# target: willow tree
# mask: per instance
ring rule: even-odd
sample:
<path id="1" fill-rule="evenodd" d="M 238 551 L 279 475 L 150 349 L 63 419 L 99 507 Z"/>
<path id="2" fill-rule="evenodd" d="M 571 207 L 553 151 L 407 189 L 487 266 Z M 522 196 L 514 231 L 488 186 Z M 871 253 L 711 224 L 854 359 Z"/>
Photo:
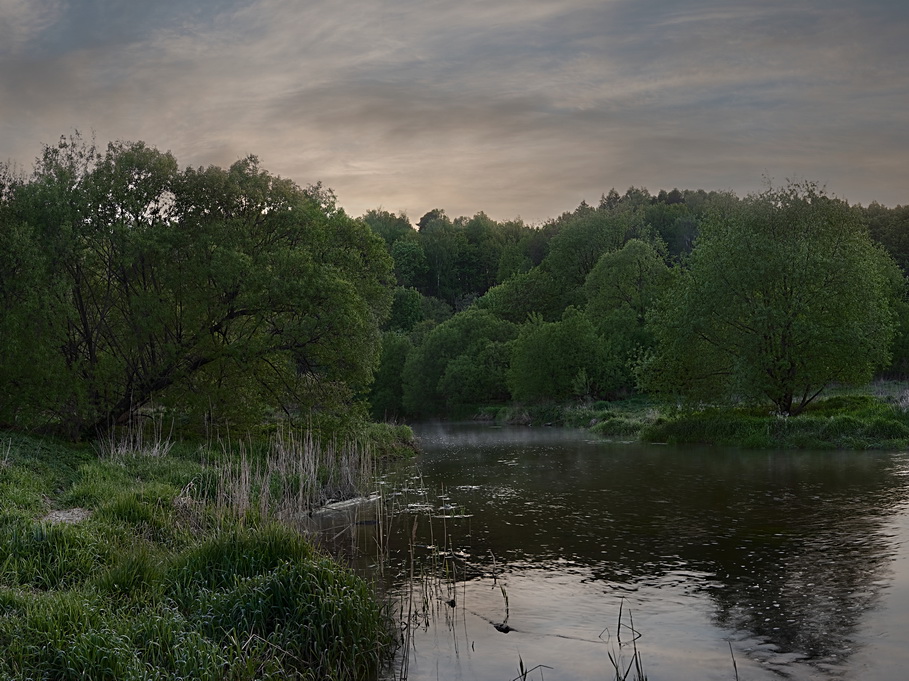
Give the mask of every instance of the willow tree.
<path id="1" fill-rule="evenodd" d="M 226 168 L 179 169 L 173 157 L 140 143 L 112 143 L 103 153 L 75 138 L 45 149 L 32 174 L 7 190 L 0 211 L 0 229 L 8 246 L 0 288 L 4 312 L 0 321 L 0 420 L 11 426 L 54 426 L 77 438 L 124 420 L 151 403 L 170 403 L 188 415 L 254 414 L 281 408 L 292 414 L 314 409 L 339 408 L 354 392 L 367 386 L 378 358 L 379 329 L 390 304 L 391 262 L 379 237 L 335 207 L 331 193 L 318 186 L 305 189 L 264 171 L 253 156 Z"/>
<path id="2" fill-rule="evenodd" d="M 659 347 L 642 371 L 645 387 L 705 401 L 721 398 L 771 402 L 780 414 L 797 415 L 829 385 L 865 383 L 886 360 L 895 325 L 891 309 L 893 261 L 871 241 L 859 214 L 844 202 L 829 196 L 812 183 L 793 183 L 739 200 L 731 197 L 717 203 L 704 222 L 687 270 L 650 316 Z"/>

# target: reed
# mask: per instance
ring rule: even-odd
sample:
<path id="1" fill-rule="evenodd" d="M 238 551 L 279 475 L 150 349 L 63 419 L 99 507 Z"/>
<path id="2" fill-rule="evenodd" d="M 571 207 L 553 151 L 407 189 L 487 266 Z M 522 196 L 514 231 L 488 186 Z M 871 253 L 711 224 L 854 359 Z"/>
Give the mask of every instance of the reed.
<path id="1" fill-rule="evenodd" d="M 238 519 L 252 514 L 259 517 L 290 521 L 329 502 L 351 498 L 362 494 L 375 479 L 375 461 L 370 447 L 354 442 L 320 444 L 309 432 L 279 431 L 270 439 L 263 453 L 249 443 L 241 442 L 234 446 L 223 442 L 224 453 L 218 470 L 215 506 Z"/>
<path id="2" fill-rule="evenodd" d="M 641 637 L 641 633 L 635 629 L 630 609 L 627 614 L 628 620 L 627 624 L 623 621 L 624 605 L 624 598 L 621 598 L 615 637 L 616 644 L 606 653 L 612 669 L 612 677 L 616 681 L 628 681 L 629 677 L 633 681 L 646 681 L 647 677 L 644 671 L 641 653 L 637 646 L 637 642 Z M 622 642 L 622 636 L 623 629 L 631 635 L 630 641 Z M 625 651 L 630 643 L 631 649 L 631 658 L 626 661 Z M 599 634 L 602 640 L 604 634 L 608 634 L 608 628 Z"/>
<path id="3" fill-rule="evenodd" d="M 118 459 L 131 456 L 145 456 L 160 457 L 167 456 L 174 445 L 173 434 L 174 425 L 172 420 L 169 429 L 165 428 L 163 415 L 156 415 L 140 420 L 135 418 L 123 426 L 115 426 L 100 434 L 95 443 L 95 448 L 101 458 L 112 459 Z"/>
<path id="4" fill-rule="evenodd" d="M 543 678 L 543 674 L 542 670 L 547 669 L 552 670 L 553 668 L 546 665 L 540 664 L 530 668 L 525 667 L 522 657 L 519 655 L 518 675 L 510 681 L 527 681 L 530 679 L 530 675 L 535 671 L 540 670 L 541 679 Z"/>
<path id="5" fill-rule="evenodd" d="M 444 626 L 451 635 L 455 654 L 460 654 L 459 625 L 466 628 L 464 591 L 458 592 L 459 587 L 466 589 L 465 576 L 454 551 L 446 515 L 453 511 L 444 503 L 440 508 L 430 501 L 430 493 L 418 477 L 388 485 L 386 491 L 371 508 L 375 515 L 375 541 L 371 561 L 375 570 L 383 577 L 392 565 L 399 571 L 394 575 L 400 586 L 386 596 L 399 630 L 397 638 L 398 653 L 394 679 L 405 681 L 409 676 L 410 654 L 416 645 L 415 632 Z M 393 559 L 393 537 L 402 541 L 405 560 L 399 565 Z"/>

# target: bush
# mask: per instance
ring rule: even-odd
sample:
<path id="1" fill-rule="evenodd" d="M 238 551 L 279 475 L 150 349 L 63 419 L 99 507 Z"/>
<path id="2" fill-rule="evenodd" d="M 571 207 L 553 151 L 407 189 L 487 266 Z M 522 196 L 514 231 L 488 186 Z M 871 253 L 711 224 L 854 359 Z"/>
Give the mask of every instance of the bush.
<path id="1" fill-rule="evenodd" d="M 314 674 L 319 678 L 362 678 L 375 675 L 383 662 L 390 638 L 389 630 L 367 584 L 328 559 L 293 563 L 283 562 L 267 573 L 239 580 L 232 589 L 199 594 L 199 609 L 189 617 L 198 622 L 204 634 L 226 647 L 233 641 L 261 640 L 278 652 L 283 669 Z"/>

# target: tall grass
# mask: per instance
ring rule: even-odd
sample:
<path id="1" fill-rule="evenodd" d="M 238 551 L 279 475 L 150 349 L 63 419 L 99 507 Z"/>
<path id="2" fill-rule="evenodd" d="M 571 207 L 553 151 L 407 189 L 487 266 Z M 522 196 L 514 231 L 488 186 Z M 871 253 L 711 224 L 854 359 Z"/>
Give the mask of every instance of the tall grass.
<path id="1" fill-rule="evenodd" d="M 368 490 L 375 478 L 376 465 L 371 448 L 355 442 L 320 444 L 307 432 L 302 433 L 282 431 L 274 434 L 263 451 L 256 451 L 254 447 L 242 442 L 233 447 L 233 457 L 227 451 L 218 470 L 214 501 L 217 508 L 239 518 L 253 514 L 260 517 L 289 521 L 328 502 L 352 498 Z"/>
<path id="2" fill-rule="evenodd" d="M 368 584 L 326 557 L 315 554 L 292 531 L 272 526 L 258 531 L 245 530 L 226 534 L 162 561 L 141 552 L 120 560 L 88 587 L 26 595 L 7 588 L 0 592 L 0 647 L 5 651 L 0 663 L 0 676 L 9 678 L 166 679 L 170 678 L 301 679 L 373 679 L 388 657 L 391 633 Z"/>
<path id="3" fill-rule="evenodd" d="M 111 428 L 106 432 L 101 434 L 95 443 L 96 452 L 103 458 L 116 459 L 128 456 L 166 456 L 171 450 L 174 444 L 173 437 L 173 420 L 169 429 L 165 427 L 163 417 L 156 416 L 140 422 L 134 419 L 124 426 Z"/>
<path id="4" fill-rule="evenodd" d="M 278 437 L 264 447 L 247 446 L 246 473 L 241 463 L 229 464 L 236 451 L 206 452 L 198 448 L 149 441 L 126 431 L 121 440 L 104 442 L 93 451 L 36 438 L 10 435 L 0 468 L 0 667 L 0 679 L 336 679 L 342 681 L 375 678 L 394 650 L 390 621 L 369 584 L 318 551 L 297 530 L 279 521 L 332 495 L 352 493 L 372 465 L 362 448 L 320 447 L 305 435 Z M 49 508 L 80 506 L 85 512 L 68 516 L 80 522 L 58 523 L 45 519 Z M 228 469 L 248 481 L 246 497 L 225 495 L 236 478 L 219 479 Z"/>

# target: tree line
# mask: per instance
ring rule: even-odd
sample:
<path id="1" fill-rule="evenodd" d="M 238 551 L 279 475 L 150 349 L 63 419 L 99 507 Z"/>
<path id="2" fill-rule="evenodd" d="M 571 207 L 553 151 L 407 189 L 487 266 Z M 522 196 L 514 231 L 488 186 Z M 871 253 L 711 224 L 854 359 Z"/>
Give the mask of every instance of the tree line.
<path id="1" fill-rule="evenodd" d="M 381 363 L 370 396 L 375 417 L 418 417 L 469 412 L 478 406 L 517 401 L 611 400 L 643 390 L 690 402 L 765 402 L 784 414 L 798 414 L 829 385 L 867 382 L 875 373 L 903 377 L 909 369 L 909 323 L 905 286 L 909 209 L 851 206 L 811 182 L 791 183 L 742 198 L 730 193 L 672 189 L 654 194 L 634 186 L 621 195 L 613 189 L 594 206 L 587 204 L 536 227 L 515 221 L 496 223 L 483 214 L 450 220 L 441 209 L 428 212 L 413 229 L 406 217 L 373 210 L 362 218 L 384 239 L 394 262 L 397 284 L 390 319 L 386 322 Z"/>
<path id="2" fill-rule="evenodd" d="M 394 419 L 465 413 L 479 406 L 518 401 L 610 400 L 642 390 L 693 400 L 753 400 L 771 403 L 780 413 L 797 413 L 829 384 L 865 381 L 876 372 L 909 373 L 909 312 L 905 297 L 905 272 L 909 264 L 909 208 L 850 206 L 810 183 L 788 184 L 743 198 L 725 192 L 614 190 L 540 225 L 493 220 L 484 214 L 451 218 L 441 208 L 427 212 L 413 226 L 407 216 L 376 209 L 354 220 L 339 207 L 332 192 L 318 184 L 304 187 L 266 172 L 254 156 L 221 167 L 180 168 L 172 155 L 138 142 L 114 142 L 102 150 L 75 134 L 45 147 L 29 174 L 0 166 L 0 427 L 51 430 L 77 439 L 159 409 L 176 416 L 186 427 L 205 428 L 356 413 Z"/>

